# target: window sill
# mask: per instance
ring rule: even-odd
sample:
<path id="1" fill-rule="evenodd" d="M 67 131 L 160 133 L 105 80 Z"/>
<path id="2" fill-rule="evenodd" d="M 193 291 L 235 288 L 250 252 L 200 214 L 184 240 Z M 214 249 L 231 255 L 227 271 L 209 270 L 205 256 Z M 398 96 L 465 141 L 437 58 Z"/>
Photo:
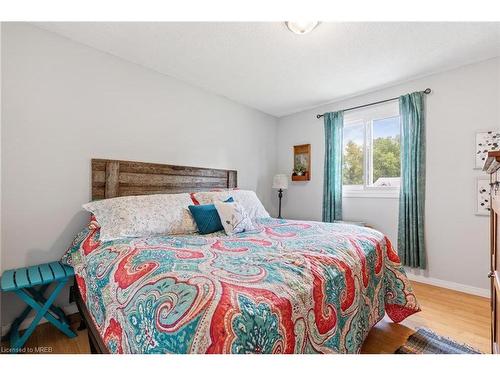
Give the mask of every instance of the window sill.
<path id="1" fill-rule="evenodd" d="M 343 198 L 374 198 L 395 199 L 399 199 L 399 189 L 383 190 L 373 190 L 357 190 L 343 191 Z"/>

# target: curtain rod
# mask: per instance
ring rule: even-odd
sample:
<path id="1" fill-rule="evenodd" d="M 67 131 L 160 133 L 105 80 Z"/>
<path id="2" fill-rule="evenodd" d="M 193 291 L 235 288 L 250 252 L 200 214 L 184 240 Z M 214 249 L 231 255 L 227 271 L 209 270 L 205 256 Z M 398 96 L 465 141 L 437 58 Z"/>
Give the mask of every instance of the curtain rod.
<path id="1" fill-rule="evenodd" d="M 396 98 L 392 98 L 375 102 L 370 103 L 358 106 L 353 107 L 346 109 L 343 110 L 344 112 L 353 110 L 357 109 L 374 105 L 383 103 L 396 100 L 400 98 L 398 97 L 394 97 Z M 423 92 L 424 94 L 428 94 L 431 93 L 431 89 L 430 88 L 426 88 Z M 324 114 L 320 114 L 316 115 L 317 118 L 318 119 L 324 116 Z"/>

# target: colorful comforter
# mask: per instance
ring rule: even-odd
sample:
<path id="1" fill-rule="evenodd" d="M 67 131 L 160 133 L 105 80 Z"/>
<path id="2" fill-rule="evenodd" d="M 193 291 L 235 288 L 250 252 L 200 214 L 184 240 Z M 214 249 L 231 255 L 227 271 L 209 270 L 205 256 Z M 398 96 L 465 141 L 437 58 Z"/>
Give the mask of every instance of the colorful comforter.
<path id="1" fill-rule="evenodd" d="M 420 310 L 417 301 L 395 251 L 387 237 L 375 230 L 352 225 L 271 219 L 256 219 L 258 230 L 229 237 L 220 232 L 213 235 L 172 236 L 139 238 L 99 242 L 99 228 L 94 221 L 79 235 L 62 260 L 74 266 L 80 292 L 104 341 L 111 353 L 358 353 L 369 331 L 386 313 L 395 323 Z"/>

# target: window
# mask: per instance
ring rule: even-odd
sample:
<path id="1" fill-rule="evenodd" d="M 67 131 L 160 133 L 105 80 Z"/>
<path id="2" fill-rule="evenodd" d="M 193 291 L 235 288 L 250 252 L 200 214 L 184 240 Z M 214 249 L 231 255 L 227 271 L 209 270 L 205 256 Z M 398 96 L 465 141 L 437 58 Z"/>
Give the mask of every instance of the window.
<path id="1" fill-rule="evenodd" d="M 399 193 L 400 179 L 400 130 L 399 111 L 397 101 L 345 113 L 344 121 L 343 144 L 343 188 L 345 196 L 366 196 L 397 197 Z"/>

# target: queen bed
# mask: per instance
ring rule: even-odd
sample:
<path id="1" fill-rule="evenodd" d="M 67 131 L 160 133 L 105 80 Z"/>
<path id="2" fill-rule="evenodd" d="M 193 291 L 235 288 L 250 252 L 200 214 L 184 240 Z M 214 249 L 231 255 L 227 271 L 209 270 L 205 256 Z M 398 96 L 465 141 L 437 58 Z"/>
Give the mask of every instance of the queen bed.
<path id="1" fill-rule="evenodd" d="M 75 299 L 88 331 L 91 350 L 100 353 L 358 353 L 370 329 L 387 314 L 396 323 L 421 310 L 395 250 L 386 236 L 376 230 L 352 225 L 278 219 L 258 215 L 251 220 L 254 229 L 229 236 L 222 231 L 204 235 L 198 233 L 131 237 L 101 241 L 101 223 L 93 216 L 88 226 L 77 237 L 62 260 L 75 268 L 76 280 Z M 217 197 L 238 199 L 236 171 L 210 169 L 110 160 L 92 160 L 92 200 L 147 194 L 190 193 L 194 205 L 209 190 L 224 189 Z"/>

